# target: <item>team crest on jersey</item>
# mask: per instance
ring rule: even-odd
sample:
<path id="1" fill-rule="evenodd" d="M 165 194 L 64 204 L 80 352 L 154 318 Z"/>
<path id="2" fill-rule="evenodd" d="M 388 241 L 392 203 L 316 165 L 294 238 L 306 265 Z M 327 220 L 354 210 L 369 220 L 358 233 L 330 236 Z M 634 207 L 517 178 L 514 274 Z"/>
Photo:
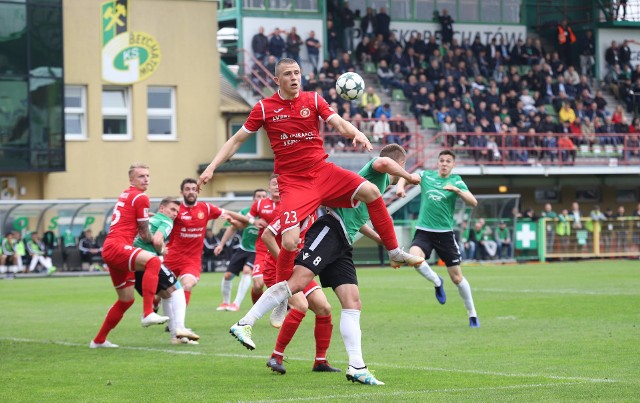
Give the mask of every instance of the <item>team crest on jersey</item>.
<path id="1" fill-rule="evenodd" d="M 202 219 L 204 218 L 204 214 L 203 212 L 199 212 L 198 215 L 198 219 Z"/>
<path id="2" fill-rule="evenodd" d="M 309 116 L 310 116 L 310 112 L 309 108 L 305 107 L 303 107 L 300 111 L 300 115 L 305 118 Z"/>

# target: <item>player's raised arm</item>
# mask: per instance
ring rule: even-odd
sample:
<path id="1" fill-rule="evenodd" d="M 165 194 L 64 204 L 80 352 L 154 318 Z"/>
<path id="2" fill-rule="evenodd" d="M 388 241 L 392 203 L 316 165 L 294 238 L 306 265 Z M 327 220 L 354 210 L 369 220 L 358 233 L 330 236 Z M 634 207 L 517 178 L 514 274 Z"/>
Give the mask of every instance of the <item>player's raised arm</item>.
<path id="1" fill-rule="evenodd" d="M 329 119 L 327 123 L 330 125 L 346 138 L 351 139 L 354 147 L 357 147 L 358 144 L 361 144 L 364 149 L 370 152 L 373 148 L 368 138 L 359 130 L 349 122 L 345 120 L 341 117 L 336 114 Z"/>
<path id="2" fill-rule="evenodd" d="M 463 190 L 451 184 L 447 184 L 442 189 L 450 191 L 457 193 L 460 198 L 469 206 L 476 207 L 478 203 L 474 196 L 471 192 L 467 190 Z"/>
<path id="3" fill-rule="evenodd" d="M 365 236 L 371 239 L 380 245 L 383 245 L 382 240 L 376 231 L 365 223 L 359 230 L 359 232 L 363 234 Z"/>
<path id="4" fill-rule="evenodd" d="M 212 161 L 202 173 L 198 180 L 197 187 L 199 191 L 203 185 L 207 183 L 212 179 L 214 171 L 223 163 L 233 156 L 241 146 L 253 133 L 247 132 L 244 128 L 240 128 L 220 149 L 216 154 Z"/>
<path id="5" fill-rule="evenodd" d="M 404 179 L 405 181 L 410 183 L 416 185 L 420 183 L 420 176 L 417 174 L 412 174 L 408 172 L 398 163 L 392 159 L 388 157 L 378 157 L 373 163 L 373 169 L 377 171 L 382 173 L 386 173 L 395 177 Z"/>

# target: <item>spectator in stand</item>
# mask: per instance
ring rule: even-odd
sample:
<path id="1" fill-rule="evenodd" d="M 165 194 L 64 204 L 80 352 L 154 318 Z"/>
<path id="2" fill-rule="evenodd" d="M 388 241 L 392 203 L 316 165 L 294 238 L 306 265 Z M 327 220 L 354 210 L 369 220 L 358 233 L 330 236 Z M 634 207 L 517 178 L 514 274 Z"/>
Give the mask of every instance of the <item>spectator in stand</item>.
<path id="1" fill-rule="evenodd" d="M 420 67 L 420 62 L 419 58 L 416 54 L 414 48 L 408 48 L 406 51 L 406 59 L 407 67 L 411 72 Z"/>
<path id="2" fill-rule="evenodd" d="M 374 106 L 374 109 L 381 105 L 381 101 L 379 97 L 375 92 L 375 87 L 371 86 L 367 86 L 366 92 L 362 95 L 360 104 L 361 108 L 366 108 L 370 104 Z"/>
<path id="3" fill-rule="evenodd" d="M 607 102 L 603 95 L 602 91 L 598 89 L 595 96 L 594 101 L 597 105 L 598 110 L 602 115 L 606 115 L 606 107 L 608 103 Z"/>
<path id="4" fill-rule="evenodd" d="M 615 228 L 616 226 L 616 247 L 617 251 L 622 252 L 627 251 L 627 217 L 624 206 L 620 205 L 614 217 L 616 220 Z"/>
<path id="5" fill-rule="evenodd" d="M 276 64 L 282 57 L 286 46 L 285 40 L 281 37 L 281 32 L 284 32 L 279 29 L 280 28 L 276 28 L 272 34 L 270 39 L 268 48 L 269 54 L 275 57 Z M 275 74 L 275 70 L 273 70 L 272 74 Z"/>
<path id="6" fill-rule="evenodd" d="M 327 30 L 327 48 L 330 58 L 333 59 L 337 57 L 338 41 L 338 35 L 337 31 L 334 26 L 333 20 L 328 20 L 326 28 Z M 345 35 L 347 35 L 346 30 L 345 31 Z"/>
<path id="7" fill-rule="evenodd" d="M 501 220 L 498 224 L 498 227 L 495 231 L 495 239 L 497 246 L 497 255 L 499 259 L 511 259 L 513 255 L 512 243 L 511 236 L 511 231 L 507 227 L 505 221 Z"/>
<path id="8" fill-rule="evenodd" d="M 386 115 L 387 119 L 391 119 L 392 115 L 392 113 L 391 108 L 389 103 L 385 103 L 385 104 L 378 107 L 375 112 L 375 118 L 380 118 L 381 115 Z"/>
<path id="9" fill-rule="evenodd" d="M 613 114 L 612 115 L 612 123 L 615 124 L 619 124 L 624 116 L 624 110 L 622 105 L 618 104 L 615 109 Z M 628 132 L 628 126 L 627 129 L 622 132 Z"/>
<path id="10" fill-rule="evenodd" d="M 397 114 L 390 122 L 390 127 L 392 134 L 389 139 L 389 142 L 398 144 L 403 145 L 409 144 L 411 140 L 411 136 L 407 127 L 404 122 L 404 118 L 402 114 Z"/>
<path id="11" fill-rule="evenodd" d="M 472 233 L 468 227 L 468 221 L 462 221 L 460 230 L 459 243 L 463 247 L 460 250 L 461 256 L 463 261 L 470 261 L 475 260 L 475 251 L 476 245 L 475 232 Z M 472 234 L 474 238 L 471 239 Z"/>
<path id="12" fill-rule="evenodd" d="M 407 99 L 412 99 L 418 94 L 419 90 L 418 81 L 415 75 L 414 76 L 413 74 L 408 77 L 408 81 L 406 82 L 404 87 L 403 90 L 404 94 Z"/>
<path id="13" fill-rule="evenodd" d="M 261 63 L 265 63 L 267 58 L 269 41 L 268 37 L 264 33 L 264 27 L 261 26 L 258 33 L 253 36 L 252 41 L 252 45 L 251 43 L 253 53 L 256 59 L 258 59 Z"/>
<path id="14" fill-rule="evenodd" d="M 337 79 L 343 72 L 341 68 L 340 61 L 341 60 L 336 59 L 332 59 L 330 63 L 329 72 L 328 77 L 335 79 Z"/>
<path id="15" fill-rule="evenodd" d="M 543 63 L 546 60 L 547 54 L 542 46 L 541 40 L 536 38 L 533 42 L 533 46 L 531 60 L 532 65 L 539 64 Z"/>
<path id="16" fill-rule="evenodd" d="M 46 255 L 46 248 L 38 233 L 34 232 L 31 235 L 30 239 L 25 239 L 26 248 L 27 252 L 30 256 L 30 264 L 28 270 L 28 272 L 33 272 L 36 268 L 38 264 L 42 265 L 46 271 L 47 275 L 52 275 L 56 271 L 56 267 L 53 266 L 51 258 Z M 24 272 L 27 272 L 26 268 Z"/>
<path id="17" fill-rule="evenodd" d="M 525 56 L 526 54 L 525 49 L 525 45 L 521 37 L 517 41 L 514 45 L 510 52 L 510 59 L 511 65 L 523 65 L 528 64 L 528 60 Z"/>
<path id="18" fill-rule="evenodd" d="M 366 13 L 360 20 L 360 31 L 362 36 L 367 36 L 372 38 L 376 37 L 376 17 L 374 11 L 372 7 L 367 7 Z"/>
<path id="19" fill-rule="evenodd" d="M 82 270 L 100 271 L 102 270 L 101 261 L 102 263 L 101 256 L 102 248 L 97 243 L 94 237 L 91 229 L 87 229 L 84 233 L 85 236 L 79 241 L 79 248 L 82 264 Z"/>
<path id="20" fill-rule="evenodd" d="M 548 63 L 551 67 L 552 72 L 555 77 L 559 77 L 562 76 L 567 66 L 565 65 L 563 60 L 561 60 L 558 52 L 553 52 L 551 58 L 550 62 Z"/>
<path id="21" fill-rule="evenodd" d="M 608 71 L 613 71 L 614 66 L 620 63 L 619 56 L 619 51 L 618 46 L 615 40 L 611 42 L 611 46 L 605 50 L 605 60 L 607 64 Z"/>
<path id="22" fill-rule="evenodd" d="M 575 164 L 576 151 L 576 147 L 569 134 L 565 134 L 561 136 L 558 142 L 558 148 L 560 149 L 561 157 L 562 162 L 565 163 L 569 161 L 571 165 Z"/>
<path id="23" fill-rule="evenodd" d="M 294 60 L 300 65 L 300 49 L 303 44 L 302 38 L 297 34 L 297 30 L 294 25 L 290 30 L 291 31 L 287 34 L 286 41 L 286 53 L 288 57 Z"/>
<path id="24" fill-rule="evenodd" d="M 570 103 L 565 101 L 559 111 L 559 116 L 560 122 L 564 123 L 565 122 L 573 123 L 575 121 L 576 117 L 575 112 L 571 107 Z"/>
<path id="25" fill-rule="evenodd" d="M 305 43 L 307 50 L 310 64 L 311 63 L 314 73 L 317 74 L 318 70 L 319 57 L 319 53 L 321 46 L 320 41 L 315 37 L 315 33 L 313 30 L 309 32 L 309 36 L 306 40 Z"/>
<path id="26" fill-rule="evenodd" d="M 390 24 L 391 20 L 389 15 L 387 13 L 386 7 L 382 6 L 379 11 L 375 16 L 375 35 L 382 35 L 385 41 L 389 38 L 390 32 Z"/>
<path id="27" fill-rule="evenodd" d="M 557 140 L 553 132 L 548 132 L 546 136 L 542 140 L 541 144 L 540 161 L 543 161 L 547 156 L 552 163 L 553 163 L 557 154 L 557 149 L 558 147 Z"/>
<path id="28" fill-rule="evenodd" d="M 423 116 L 433 117 L 433 109 L 435 102 L 435 96 L 433 92 L 429 93 L 428 92 L 426 87 L 420 87 L 419 92 L 417 96 L 413 97 L 412 102 L 412 110 L 417 121 L 421 122 L 422 115 Z"/>
<path id="29" fill-rule="evenodd" d="M 587 30 L 581 40 L 580 45 L 580 60 L 581 74 L 589 77 L 593 77 L 593 68 L 595 65 L 595 40 L 593 36 L 593 32 L 591 30 Z"/>
<path id="30" fill-rule="evenodd" d="M 343 51 L 349 53 L 353 52 L 353 37 L 355 22 L 355 16 L 354 12 L 350 9 L 348 1 L 344 1 L 344 7 L 341 14 L 342 20 L 342 26 L 344 34 L 344 42 Z"/>
<path id="31" fill-rule="evenodd" d="M 381 114 L 379 118 L 372 126 L 371 131 L 373 135 L 373 142 L 380 144 L 386 144 L 388 138 L 391 134 L 391 130 L 389 122 L 386 114 Z"/>
<path id="32" fill-rule="evenodd" d="M 372 62 L 371 47 L 371 39 L 365 36 L 357 46 L 355 51 L 356 63 L 358 63 L 361 68 L 363 67 L 365 63 L 369 63 Z"/>
<path id="33" fill-rule="evenodd" d="M 560 58 L 566 66 L 572 65 L 571 56 L 572 49 L 572 45 L 576 42 L 576 37 L 566 18 L 565 17 L 557 27 L 558 37 L 558 46 Z"/>
<path id="34" fill-rule="evenodd" d="M 405 54 L 402 45 L 396 45 L 393 52 L 390 57 L 390 65 L 394 66 L 399 65 L 403 74 L 407 74 L 411 71 L 408 66 L 408 62 Z"/>
<path id="35" fill-rule="evenodd" d="M 441 125 L 441 132 L 445 133 L 445 144 L 446 148 L 453 148 L 455 141 L 455 135 L 457 131 L 456 123 L 455 123 L 450 115 L 447 115 Z"/>
<path id="36" fill-rule="evenodd" d="M 441 26 L 442 44 L 449 44 L 452 42 L 454 30 L 453 29 L 453 25 L 454 21 L 449 14 L 447 9 L 443 9 L 441 14 L 436 14 Z"/>
<path id="37" fill-rule="evenodd" d="M 568 66 L 566 70 L 563 75 L 564 79 L 564 80 L 567 84 L 571 78 L 571 83 L 575 85 L 577 83 L 580 81 L 580 77 L 574 66 Z"/>
<path id="38" fill-rule="evenodd" d="M 351 55 L 347 53 L 343 53 L 339 62 L 339 68 L 340 74 L 342 74 L 346 72 L 355 72 L 355 67 L 351 59 Z"/>
<path id="39" fill-rule="evenodd" d="M 390 83 L 393 88 L 399 89 L 403 90 L 406 82 L 404 74 L 401 71 L 401 69 L 399 65 L 394 65 L 393 68 L 393 76 Z"/>
<path id="40" fill-rule="evenodd" d="M 621 45 L 618 50 L 619 63 L 621 67 L 624 66 L 628 66 L 632 69 L 634 68 L 633 67 L 631 63 L 631 50 L 629 46 L 630 41 L 625 39 Z M 634 42 L 636 41 L 631 41 Z"/>

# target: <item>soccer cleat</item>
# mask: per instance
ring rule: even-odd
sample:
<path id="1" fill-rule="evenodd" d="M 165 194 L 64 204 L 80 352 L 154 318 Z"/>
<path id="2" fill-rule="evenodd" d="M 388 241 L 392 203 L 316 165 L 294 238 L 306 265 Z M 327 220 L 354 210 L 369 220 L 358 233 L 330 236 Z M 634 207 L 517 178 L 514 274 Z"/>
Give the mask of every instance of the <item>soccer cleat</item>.
<path id="1" fill-rule="evenodd" d="M 237 312 L 241 309 L 240 308 L 237 304 L 233 303 L 231 304 L 229 304 L 226 308 L 227 311 L 236 312 Z"/>
<path id="2" fill-rule="evenodd" d="M 90 348 L 94 349 L 99 348 L 117 348 L 120 346 L 119 345 L 112 343 L 107 340 L 106 340 L 102 343 L 96 343 L 92 340 L 90 343 Z"/>
<path id="3" fill-rule="evenodd" d="M 250 350 L 254 350 L 256 346 L 251 338 L 252 328 L 250 325 L 240 325 L 238 322 L 231 327 L 229 332 L 243 345 Z"/>
<path id="4" fill-rule="evenodd" d="M 439 276 L 438 276 L 441 282 L 441 285 L 435 287 L 435 294 L 436 298 L 440 304 L 445 304 L 446 300 L 446 294 L 444 289 L 444 285 L 443 278 Z"/>
<path id="5" fill-rule="evenodd" d="M 200 336 L 195 333 L 190 329 L 186 328 L 182 328 L 180 329 L 176 329 L 176 337 L 179 338 L 187 338 L 187 339 L 196 341 L 200 339 Z"/>
<path id="6" fill-rule="evenodd" d="M 191 345 L 198 345 L 199 343 L 198 341 L 194 340 L 190 340 L 189 338 L 185 337 L 172 337 L 171 340 L 171 344 L 176 345 L 180 345 L 184 344 Z"/>
<path id="7" fill-rule="evenodd" d="M 341 369 L 333 367 L 326 360 L 324 361 L 318 362 L 313 366 L 312 371 L 315 372 L 341 372 Z"/>
<path id="8" fill-rule="evenodd" d="M 288 302 L 286 300 L 274 308 L 270 316 L 270 322 L 272 327 L 277 328 L 281 328 L 287 313 Z"/>
<path id="9" fill-rule="evenodd" d="M 170 318 L 167 316 L 161 316 L 154 312 L 141 319 L 141 325 L 144 327 L 148 327 L 152 325 L 157 325 L 166 323 Z"/>
<path id="10" fill-rule="evenodd" d="M 47 276 L 50 276 L 57 271 L 57 268 L 55 266 L 51 266 L 48 270 L 47 268 Z"/>
<path id="11" fill-rule="evenodd" d="M 275 357 L 272 356 L 267 362 L 266 365 L 267 367 L 271 368 L 272 371 L 275 372 L 279 373 L 283 375 L 286 374 L 286 369 L 283 364 L 281 359 L 279 360 Z"/>
<path id="12" fill-rule="evenodd" d="M 469 326 L 472 328 L 478 328 L 480 327 L 480 323 L 477 317 L 469 317 Z"/>
<path id="13" fill-rule="evenodd" d="M 377 380 L 373 374 L 369 371 L 367 367 L 359 369 L 349 366 L 346 373 L 346 377 L 348 381 L 356 382 L 367 385 L 384 385 L 384 382 Z"/>
<path id="14" fill-rule="evenodd" d="M 410 266 L 414 266 L 419 265 L 424 262 L 424 258 L 410 254 L 401 249 L 398 249 L 394 252 L 388 251 L 389 257 L 389 262 L 392 268 L 398 268 L 404 265 Z"/>
<path id="15" fill-rule="evenodd" d="M 216 311 L 226 311 L 229 306 L 229 304 L 225 303 L 221 303 L 216 309 Z"/>

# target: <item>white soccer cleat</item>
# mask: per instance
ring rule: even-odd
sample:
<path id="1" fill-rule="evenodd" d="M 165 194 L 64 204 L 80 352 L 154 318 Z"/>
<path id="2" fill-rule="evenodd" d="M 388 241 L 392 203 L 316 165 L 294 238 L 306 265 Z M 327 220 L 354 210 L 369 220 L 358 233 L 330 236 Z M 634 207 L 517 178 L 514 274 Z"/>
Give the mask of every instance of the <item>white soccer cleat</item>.
<path id="1" fill-rule="evenodd" d="M 158 325 L 166 323 L 170 318 L 167 316 L 161 316 L 154 312 L 141 319 L 141 323 L 142 327 L 148 327 L 154 325 Z"/>
<path id="2" fill-rule="evenodd" d="M 373 374 L 369 371 L 367 367 L 357 369 L 349 365 L 346 374 L 346 379 L 355 383 L 356 382 L 367 385 L 384 385 L 384 382 L 377 380 Z"/>
<path id="3" fill-rule="evenodd" d="M 101 348 L 117 348 L 120 346 L 119 345 L 112 343 L 107 340 L 106 340 L 102 343 L 96 343 L 92 340 L 90 343 L 90 348 L 94 349 Z"/>
<path id="4" fill-rule="evenodd" d="M 285 317 L 286 317 L 288 304 L 287 300 L 284 300 L 283 302 L 274 308 L 270 316 L 270 320 L 271 326 L 278 329 L 282 327 Z"/>
<path id="5" fill-rule="evenodd" d="M 186 328 L 182 328 L 180 329 L 176 329 L 176 338 L 187 338 L 187 339 L 196 341 L 200 339 L 200 336 L 195 333 L 190 329 Z"/>
<path id="6" fill-rule="evenodd" d="M 394 268 L 398 268 L 404 265 L 410 266 L 414 266 L 419 265 L 424 262 L 424 258 L 410 254 L 401 249 L 398 249 L 394 252 L 388 251 L 389 257 L 389 261 L 390 265 Z"/>
<path id="7" fill-rule="evenodd" d="M 229 332 L 243 345 L 250 350 L 254 350 L 256 346 L 251 338 L 252 330 L 252 325 L 240 325 L 238 322 L 231 327 Z"/>
<path id="8" fill-rule="evenodd" d="M 176 337 L 172 337 L 171 340 L 171 344 L 176 345 L 180 345 L 184 344 L 189 345 L 198 345 L 199 343 L 198 341 L 194 340 L 190 340 L 189 338 L 185 337 L 180 337 L 182 338 Z"/>

